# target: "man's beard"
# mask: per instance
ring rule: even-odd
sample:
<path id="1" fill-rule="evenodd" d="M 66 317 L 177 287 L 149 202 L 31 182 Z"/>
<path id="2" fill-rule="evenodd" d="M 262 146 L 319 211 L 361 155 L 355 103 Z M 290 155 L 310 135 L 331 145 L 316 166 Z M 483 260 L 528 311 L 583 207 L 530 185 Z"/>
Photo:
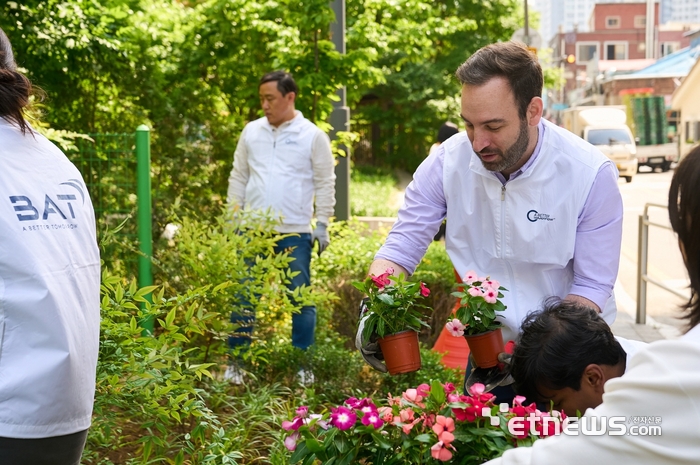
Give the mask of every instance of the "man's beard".
<path id="1" fill-rule="evenodd" d="M 525 119 L 521 120 L 518 138 L 504 153 L 499 149 L 493 150 L 487 148 L 483 151 L 489 154 L 498 153 L 501 157 L 500 161 L 494 162 L 485 162 L 480 158 L 484 167 L 488 170 L 502 172 L 516 165 L 522 157 L 530 142 L 528 131 L 528 125 Z"/>

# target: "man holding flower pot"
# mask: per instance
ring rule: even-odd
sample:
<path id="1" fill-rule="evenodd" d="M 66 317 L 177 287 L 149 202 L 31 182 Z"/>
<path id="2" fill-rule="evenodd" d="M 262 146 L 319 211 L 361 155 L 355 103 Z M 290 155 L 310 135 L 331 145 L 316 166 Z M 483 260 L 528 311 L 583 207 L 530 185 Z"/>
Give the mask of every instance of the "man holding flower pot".
<path id="1" fill-rule="evenodd" d="M 597 149 L 580 138 L 542 118 L 543 75 L 536 56 L 519 43 L 495 43 L 480 49 L 459 67 L 456 74 L 462 85 L 461 115 L 467 130 L 450 138 L 422 163 L 405 193 L 404 204 L 398 214 L 398 219 L 368 272 L 377 275 L 389 267 L 407 275 L 413 273 L 443 220 L 448 218 L 445 240 L 447 251 L 460 277 L 472 269 L 485 276 L 495 276 L 508 291 L 503 299 L 506 309 L 500 316 L 505 340 L 516 339 L 521 322 L 527 313 L 538 308 L 546 297 L 555 296 L 594 308 L 610 324 L 617 314 L 612 290 L 617 276 L 622 232 L 622 202 L 617 183 L 618 173 L 614 164 Z M 364 350 L 366 358 L 374 355 Z"/>

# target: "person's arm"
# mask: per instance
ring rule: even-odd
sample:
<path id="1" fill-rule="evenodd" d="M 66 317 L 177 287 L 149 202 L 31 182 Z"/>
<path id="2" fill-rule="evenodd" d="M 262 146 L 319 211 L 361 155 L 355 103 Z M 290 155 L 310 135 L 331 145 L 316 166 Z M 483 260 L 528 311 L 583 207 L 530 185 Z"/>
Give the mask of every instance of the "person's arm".
<path id="1" fill-rule="evenodd" d="M 573 266 L 574 270 L 574 279 L 567 300 L 572 300 L 592 307 L 600 312 L 612 294 L 618 271 L 621 246 L 623 206 L 617 182 L 617 173 L 612 163 L 605 163 L 598 172 L 579 218 L 576 235 Z"/>
<path id="2" fill-rule="evenodd" d="M 234 153 L 233 166 L 229 178 L 229 184 L 227 194 L 227 202 L 230 207 L 238 206 L 243 207 L 245 200 L 245 191 L 249 176 L 248 153 L 244 141 L 244 136 L 248 127 L 247 125 L 243 130 L 239 138 L 236 149 Z"/>
<path id="3" fill-rule="evenodd" d="M 312 158 L 313 174 L 315 194 L 315 214 L 318 222 L 328 225 L 330 217 L 334 215 L 335 197 L 335 161 L 331 149 L 330 140 L 327 134 L 319 130 L 313 142 L 312 149 Z"/>
<path id="4" fill-rule="evenodd" d="M 395 270 L 395 274 L 402 272 L 407 276 L 413 273 L 420 262 L 446 215 L 446 204 L 443 186 L 443 163 L 446 144 L 442 144 L 440 148 L 420 165 L 414 174 L 413 180 L 406 189 L 404 197 L 404 203 L 398 213 L 398 218 L 384 243 L 375 256 L 375 261 L 370 269 L 383 273 L 386 268 L 385 264 L 391 263 Z"/>
<path id="5" fill-rule="evenodd" d="M 371 265 L 368 273 L 369 275 L 378 276 L 384 273 L 387 269 L 391 268 L 395 269 L 393 275 L 397 277 L 400 273 L 408 276 L 407 270 L 400 265 L 391 261 L 382 259 L 375 259 Z"/>

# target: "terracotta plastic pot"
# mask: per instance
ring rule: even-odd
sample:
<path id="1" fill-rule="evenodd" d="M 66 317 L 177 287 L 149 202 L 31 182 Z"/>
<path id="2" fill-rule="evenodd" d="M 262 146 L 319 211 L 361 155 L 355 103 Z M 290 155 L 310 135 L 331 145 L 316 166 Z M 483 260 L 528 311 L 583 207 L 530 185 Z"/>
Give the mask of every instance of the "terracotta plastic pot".
<path id="1" fill-rule="evenodd" d="M 475 335 L 466 335 L 464 336 L 468 344 L 475 363 L 479 368 L 490 368 L 498 365 L 498 354 L 504 351 L 504 345 L 501 328 L 484 333 Z"/>
<path id="2" fill-rule="evenodd" d="M 421 363 L 417 332 L 409 330 L 377 339 L 383 354 L 388 371 L 392 375 L 414 372 L 420 369 Z"/>

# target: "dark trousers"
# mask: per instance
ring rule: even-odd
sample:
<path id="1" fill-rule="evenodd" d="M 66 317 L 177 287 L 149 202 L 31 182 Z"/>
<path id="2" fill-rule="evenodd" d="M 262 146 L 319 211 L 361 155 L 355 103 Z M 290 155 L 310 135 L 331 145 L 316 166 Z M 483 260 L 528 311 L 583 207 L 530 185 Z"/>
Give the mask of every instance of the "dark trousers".
<path id="1" fill-rule="evenodd" d="M 289 256 L 294 259 L 289 263 L 289 269 L 296 274 L 288 285 L 290 291 L 302 286 L 311 286 L 310 269 L 312 239 L 310 233 L 302 233 L 279 240 L 274 249 L 276 255 L 288 250 Z M 313 344 L 316 324 L 316 308 L 312 306 L 303 306 L 298 313 L 292 314 L 292 346 L 305 350 Z M 229 338 L 229 348 L 249 345 L 255 321 L 255 314 L 249 302 L 242 299 L 237 304 L 238 308 L 231 314 L 231 322 L 239 326 Z"/>
<path id="2" fill-rule="evenodd" d="M 0 437 L 0 464 L 5 465 L 79 465 L 81 457 L 86 441 L 88 430 L 78 432 L 68 435 L 35 439 L 21 439 Z"/>

